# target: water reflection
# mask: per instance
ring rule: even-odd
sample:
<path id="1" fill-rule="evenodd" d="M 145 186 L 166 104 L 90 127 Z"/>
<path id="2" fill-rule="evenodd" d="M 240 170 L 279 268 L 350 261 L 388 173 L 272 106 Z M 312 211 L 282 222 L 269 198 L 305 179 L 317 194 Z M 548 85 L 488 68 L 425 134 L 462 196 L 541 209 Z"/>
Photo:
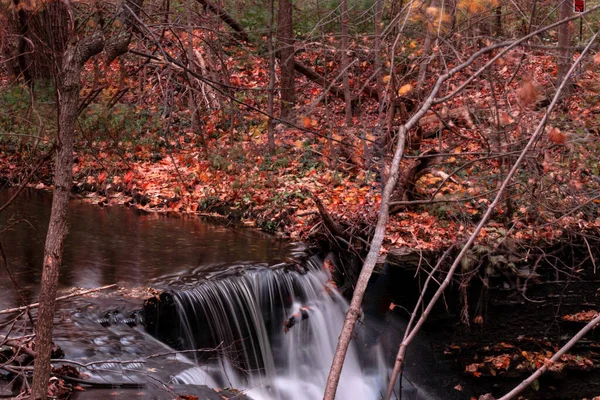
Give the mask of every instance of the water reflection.
<path id="1" fill-rule="evenodd" d="M 194 217 L 168 217 L 154 214 L 146 215 L 125 207 L 102 208 L 74 200 L 69 207 L 69 233 L 65 246 L 64 260 L 60 280 L 61 287 L 94 287 L 114 283 L 125 285 L 143 284 L 162 276 L 180 273 L 192 270 L 214 269 L 216 265 L 230 265 L 251 262 L 276 263 L 286 261 L 292 253 L 292 246 L 288 243 L 252 230 L 234 230 Z M 26 302 L 36 301 L 41 272 L 45 236 L 50 214 L 51 197 L 49 193 L 31 190 L 23 192 L 18 200 L 0 214 L 0 239 L 6 254 L 9 266 L 22 290 Z M 22 303 L 14 289 L 6 270 L 2 269 L 0 273 L 0 309 L 10 307 Z M 10 191 L 0 191 L 0 206 L 10 198 Z"/>

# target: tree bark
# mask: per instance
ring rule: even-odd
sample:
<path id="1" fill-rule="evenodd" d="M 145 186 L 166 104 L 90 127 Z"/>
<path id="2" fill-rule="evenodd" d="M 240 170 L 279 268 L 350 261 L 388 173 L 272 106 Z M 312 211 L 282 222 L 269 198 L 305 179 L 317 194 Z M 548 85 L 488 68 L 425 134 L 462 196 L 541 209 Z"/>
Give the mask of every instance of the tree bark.
<path id="1" fill-rule="evenodd" d="M 274 104 L 275 74 L 275 55 L 273 41 L 273 33 L 275 12 L 274 5 L 275 0 L 270 0 L 269 7 L 270 5 L 270 13 L 269 32 L 267 38 L 268 43 L 269 65 L 269 74 L 268 97 L 267 112 L 269 116 L 267 125 L 268 145 L 270 154 L 274 154 L 275 150 L 274 125 L 273 114 L 274 116 Z"/>
<path id="2" fill-rule="evenodd" d="M 347 27 L 348 19 L 348 9 L 347 0 L 340 0 L 341 16 L 341 34 L 342 36 L 341 41 L 342 49 L 341 60 L 341 66 L 343 73 L 342 80 L 343 78 L 343 83 L 345 103 L 346 122 L 347 126 L 352 126 L 352 95 L 350 89 L 348 67 L 349 67 L 348 54 L 349 48 L 348 25 Z"/>
<path id="3" fill-rule="evenodd" d="M 559 50 L 557 66 L 557 86 L 560 85 L 570 67 L 572 60 L 572 51 L 569 47 L 571 43 L 572 30 L 573 22 L 565 23 L 559 26 L 558 31 L 558 42 Z M 573 5 L 571 0 L 561 0 L 559 15 L 559 19 L 562 20 L 571 17 L 573 12 Z M 568 97 L 570 91 L 569 84 L 568 83 L 563 94 Z"/>
<path id="4" fill-rule="evenodd" d="M 382 96 L 384 86 L 382 81 L 383 73 L 383 65 L 381 56 L 382 38 L 382 32 L 383 24 L 382 20 L 383 10 L 383 0 L 375 0 L 375 47 L 374 51 L 375 55 L 374 64 L 376 71 L 376 86 L 377 98 L 381 98 Z M 381 117 L 383 108 L 380 105 L 380 119 Z"/>
<path id="5" fill-rule="evenodd" d="M 502 6 L 500 2 L 500 6 L 496 7 L 495 14 L 496 19 L 495 24 L 495 35 L 500 38 L 503 34 L 502 13 Z"/>
<path id="6" fill-rule="evenodd" d="M 104 43 L 102 35 L 95 36 L 75 47 L 70 47 L 63 56 L 61 70 L 56 80 L 56 87 L 58 103 L 58 146 L 55 169 L 53 197 L 50 221 L 45 244 L 42 279 L 39 300 L 40 304 L 36 327 L 36 351 L 38 355 L 34 365 L 35 369 L 31 397 L 36 400 L 46 398 L 50 369 L 50 359 L 53 322 L 60 266 L 62 261 L 64 242 L 68 232 L 66 221 L 69 196 L 72 184 L 73 144 L 76 115 L 79 104 L 80 76 L 81 70 L 85 61 L 102 50 Z"/>
<path id="7" fill-rule="evenodd" d="M 427 30 L 423 48 L 422 59 L 419 69 L 418 74 L 416 91 L 420 95 L 423 89 L 427 72 L 427 68 L 431 61 L 431 53 L 433 45 L 434 38 L 438 37 L 437 36 L 437 31 L 434 30 L 436 23 L 441 25 L 442 21 L 442 12 L 440 11 L 439 21 L 432 20 L 430 25 L 426 20 L 425 24 Z M 430 3 L 430 8 L 438 8 L 438 0 L 432 0 Z"/>
<path id="8" fill-rule="evenodd" d="M 34 83 L 30 66 L 31 63 L 26 55 L 27 49 L 30 42 L 28 39 L 29 26 L 28 24 L 30 17 L 24 7 L 19 7 L 20 3 L 20 0 L 13 0 L 13 5 L 18 9 L 17 14 L 19 26 L 19 30 L 18 51 L 17 58 L 19 69 L 19 73 L 21 73 L 25 82 L 28 86 L 31 92 L 33 93 L 33 85 Z"/>
<path id="9" fill-rule="evenodd" d="M 294 49 L 293 26 L 293 21 L 292 17 L 293 9 L 291 0 L 279 0 L 278 21 L 278 44 L 280 56 L 280 75 L 281 97 L 281 115 L 282 119 L 290 119 L 293 115 L 293 109 L 295 102 L 294 71 Z"/>

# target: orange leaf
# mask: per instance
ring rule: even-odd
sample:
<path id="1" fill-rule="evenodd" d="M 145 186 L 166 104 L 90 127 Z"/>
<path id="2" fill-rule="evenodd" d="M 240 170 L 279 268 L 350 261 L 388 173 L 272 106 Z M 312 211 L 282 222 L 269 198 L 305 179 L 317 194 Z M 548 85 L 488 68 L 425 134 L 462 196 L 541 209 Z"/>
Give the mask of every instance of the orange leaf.
<path id="1" fill-rule="evenodd" d="M 303 117 L 303 125 L 305 129 L 307 129 L 311 127 L 311 118 L 307 116 Z"/>
<path id="2" fill-rule="evenodd" d="M 566 135 L 563 133 L 557 128 L 552 127 L 548 132 L 548 139 L 553 143 L 560 145 L 564 145 L 566 142 Z"/>
<path id="3" fill-rule="evenodd" d="M 398 95 L 400 96 L 403 96 L 409 93 L 412 89 L 413 88 L 411 84 L 405 84 L 407 85 L 403 85 L 398 91 Z"/>

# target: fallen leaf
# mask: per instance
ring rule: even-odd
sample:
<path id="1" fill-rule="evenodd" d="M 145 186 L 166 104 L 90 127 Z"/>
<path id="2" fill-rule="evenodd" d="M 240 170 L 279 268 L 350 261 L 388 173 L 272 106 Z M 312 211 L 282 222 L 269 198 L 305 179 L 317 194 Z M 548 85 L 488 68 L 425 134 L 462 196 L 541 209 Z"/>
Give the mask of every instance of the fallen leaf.
<path id="1" fill-rule="evenodd" d="M 558 128 L 552 127 L 548 132 L 548 139 L 553 143 L 560 145 L 564 145 L 566 142 L 566 135 L 559 130 Z"/>
<path id="2" fill-rule="evenodd" d="M 403 96 L 407 94 L 411 91 L 412 91 L 412 85 L 410 84 L 405 84 L 407 85 L 403 85 L 398 91 L 398 95 L 401 96 Z"/>
<path id="3" fill-rule="evenodd" d="M 528 106 L 534 104 L 537 100 L 538 93 L 535 84 L 530 80 L 525 80 L 522 85 L 517 91 L 517 96 L 520 102 L 524 106 Z"/>

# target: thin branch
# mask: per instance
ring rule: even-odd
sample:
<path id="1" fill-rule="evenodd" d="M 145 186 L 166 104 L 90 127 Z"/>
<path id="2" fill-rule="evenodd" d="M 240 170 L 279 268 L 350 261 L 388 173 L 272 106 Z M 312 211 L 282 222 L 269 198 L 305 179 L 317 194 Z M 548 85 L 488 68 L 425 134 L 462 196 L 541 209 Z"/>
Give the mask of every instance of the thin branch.
<path id="1" fill-rule="evenodd" d="M 68 295 L 57 297 L 56 301 L 64 300 L 83 295 L 108 289 L 113 288 L 117 286 L 116 284 L 107 285 L 102 287 L 86 290 L 80 292 L 74 293 Z M 23 306 L 14 308 L 6 309 L 0 311 L 0 315 L 8 314 L 39 307 L 40 303 L 38 302 Z"/>

